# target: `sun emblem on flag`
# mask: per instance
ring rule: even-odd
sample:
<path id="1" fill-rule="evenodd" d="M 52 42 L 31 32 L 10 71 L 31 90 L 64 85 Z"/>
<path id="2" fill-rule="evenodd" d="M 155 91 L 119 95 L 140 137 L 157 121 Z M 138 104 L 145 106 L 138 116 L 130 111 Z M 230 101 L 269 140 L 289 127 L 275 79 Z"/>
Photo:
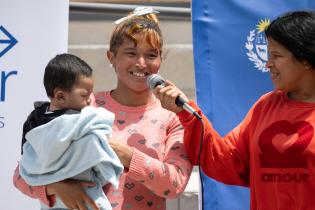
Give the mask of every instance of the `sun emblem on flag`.
<path id="1" fill-rule="evenodd" d="M 251 30 L 248 36 L 247 35 L 247 40 L 245 44 L 245 48 L 247 49 L 247 55 L 249 60 L 252 61 L 257 69 L 263 72 L 266 72 L 270 70 L 266 67 L 266 63 L 268 58 L 267 49 L 267 40 L 264 33 L 265 29 L 269 26 L 271 20 L 267 19 L 263 19 L 265 20 L 260 20 L 256 27 L 258 28 Z"/>

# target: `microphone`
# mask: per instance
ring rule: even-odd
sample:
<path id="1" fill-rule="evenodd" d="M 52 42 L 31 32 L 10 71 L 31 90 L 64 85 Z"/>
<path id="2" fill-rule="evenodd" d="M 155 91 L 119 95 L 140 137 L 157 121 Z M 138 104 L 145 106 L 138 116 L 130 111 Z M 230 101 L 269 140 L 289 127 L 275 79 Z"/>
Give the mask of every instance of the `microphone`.
<path id="1" fill-rule="evenodd" d="M 153 90 L 156 86 L 160 85 L 164 87 L 165 85 L 165 80 L 160 75 L 156 74 L 151 74 L 147 79 L 147 84 L 149 88 Z M 201 120 L 202 119 L 200 115 L 186 102 L 182 97 L 178 96 L 177 96 L 175 100 L 175 104 L 180 107 L 181 107 L 188 112 L 196 117 Z"/>

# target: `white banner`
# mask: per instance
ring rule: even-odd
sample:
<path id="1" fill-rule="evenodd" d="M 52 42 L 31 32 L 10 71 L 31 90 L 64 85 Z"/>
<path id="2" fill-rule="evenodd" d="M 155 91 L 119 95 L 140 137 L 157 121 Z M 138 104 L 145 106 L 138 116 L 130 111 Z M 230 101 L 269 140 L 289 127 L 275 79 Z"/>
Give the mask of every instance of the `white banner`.
<path id="1" fill-rule="evenodd" d="M 43 74 L 45 66 L 52 57 L 58 53 L 62 53 L 67 51 L 68 37 L 68 24 L 69 4 L 68 0 L 30 0 L 26 1 L 14 0 L 3 0 L 0 6 L 0 166 L 1 170 L 0 187 L 0 209 L 23 210 L 39 209 L 39 202 L 24 195 L 15 188 L 12 181 L 14 170 L 20 157 L 22 130 L 23 124 L 28 114 L 33 108 L 33 102 L 37 100 L 47 100 L 43 84 Z"/>

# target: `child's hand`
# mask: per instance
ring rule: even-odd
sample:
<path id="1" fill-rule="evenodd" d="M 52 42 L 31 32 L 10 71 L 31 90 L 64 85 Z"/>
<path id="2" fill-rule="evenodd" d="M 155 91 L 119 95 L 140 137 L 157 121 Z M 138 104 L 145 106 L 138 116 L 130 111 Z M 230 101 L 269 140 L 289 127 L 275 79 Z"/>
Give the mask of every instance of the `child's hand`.
<path id="1" fill-rule="evenodd" d="M 48 195 L 55 195 L 59 197 L 62 201 L 69 209 L 86 210 L 88 209 L 86 204 L 87 204 L 92 207 L 93 210 L 100 210 L 100 209 L 93 199 L 91 199 L 86 193 L 83 187 L 84 186 L 95 186 L 95 183 L 89 182 L 85 182 L 74 180 L 69 180 L 71 179 L 67 180 L 66 180 L 50 184 L 46 186 L 47 194 Z"/>

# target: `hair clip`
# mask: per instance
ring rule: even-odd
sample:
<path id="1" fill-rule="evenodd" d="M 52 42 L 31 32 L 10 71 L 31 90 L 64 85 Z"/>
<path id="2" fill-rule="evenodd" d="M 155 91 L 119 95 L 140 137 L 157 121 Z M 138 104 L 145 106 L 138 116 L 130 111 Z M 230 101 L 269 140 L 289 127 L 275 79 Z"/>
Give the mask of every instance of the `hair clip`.
<path id="1" fill-rule="evenodd" d="M 154 14 L 160 13 L 156 10 L 155 10 L 151 7 L 138 7 L 134 9 L 132 13 L 125 17 L 119 19 L 114 22 L 116 25 L 119 24 L 125 20 L 130 18 L 133 17 L 137 16 L 141 16 L 153 13 Z"/>

